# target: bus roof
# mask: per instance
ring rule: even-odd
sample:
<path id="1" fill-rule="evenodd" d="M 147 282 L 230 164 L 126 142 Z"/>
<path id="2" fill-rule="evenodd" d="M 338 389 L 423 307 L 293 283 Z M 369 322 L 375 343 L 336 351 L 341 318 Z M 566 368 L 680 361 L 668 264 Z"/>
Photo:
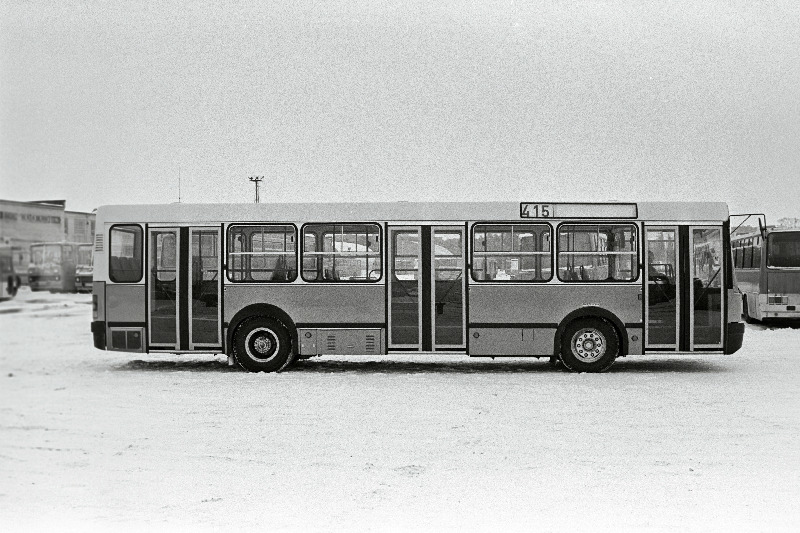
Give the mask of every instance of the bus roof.
<path id="1" fill-rule="evenodd" d="M 521 215 L 523 202 L 376 202 L 372 203 L 294 203 L 200 204 L 174 203 L 166 204 L 114 205 L 100 206 L 97 211 L 98 221 L 105 223 L 133 223 L 148 222 L 171 223 L 269 222 L 292 221 L 324 222 L 409 221 L 534 221 L 542 218 L 526 218 Z M 727 204 L 720 202 L 650 202 L 628 203 L 588 203 L 536 202 L 527 205 L 549 205 L 555 214 L 552 219 L 610 220 L 614 219 L 664 221 L 727 222 L 729 214 Z"/>

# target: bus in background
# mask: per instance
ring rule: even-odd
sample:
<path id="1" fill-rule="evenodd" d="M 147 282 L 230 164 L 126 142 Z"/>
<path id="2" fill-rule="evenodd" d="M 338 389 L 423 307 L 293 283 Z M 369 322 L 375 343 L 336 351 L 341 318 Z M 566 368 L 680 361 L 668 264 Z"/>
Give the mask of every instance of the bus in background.
<path id="1" fill-rule="evenodd" d="M 247 371 L 280 371 L 299 359 L 323 355 L 380 355 L 398 352 L 443 353 L 490 357 L 545 357 L 573 371 L 598 372 L 608 369 L 617 357 L 641 354 L 734 354 L 742 345 L 741 296 L 734 287 L 730 248 L 728 207 L 723 203 L 521 203 L 512 202 L 426 203 L 397 202 L 341 204 L 203 204 L 103 206 L 97 210 L 92 327 L 94 346 L 103 350 L 156 353 L 223 353 Z"/>
<path id="2" fill-rule="evenodd" d="M 16 274 L 13 262 L 13 249 L 9 246 L 0 246 L 0 283 L 3 283 L 0 287 L 0 301 L 11 299 L 16 295 L 21 283 L 20 277 Z"/>
<path id="3" fill-rule="evenodd" d="M 76 292 L 75 277 L 79 243 L 55 242 L 51 243 L 38 243 L 30 246 L 30 256 L 31 260 L 28 270 L 28 283 L 32 291 L 71 292 Z"/>
<path id="4" fill-rule="evenodd" d="M 768 319 L 800 319 L 800 229 L 787 229 L 765 228 L 760 232 L 736 237 L 732 239 L 732 246 L 737 283 L 743 295 L 743 313 L 746 321 L 762 321 Z"/>
<path id="5" fill-rule="evenodd" d="M 93 274 L 93 245 L 89 244 L 79 244 L 77 252 L 77 261 L 75 275 L 75 285 L 78 292 L 91 292 L 92 288 Z"/>

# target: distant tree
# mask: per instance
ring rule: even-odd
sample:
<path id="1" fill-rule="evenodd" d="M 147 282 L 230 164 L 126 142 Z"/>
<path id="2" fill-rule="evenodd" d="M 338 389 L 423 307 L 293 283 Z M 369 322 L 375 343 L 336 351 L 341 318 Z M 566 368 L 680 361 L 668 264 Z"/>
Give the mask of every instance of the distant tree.
<path id="1" fill-rule="evenodd" d="M 787 228 L 796 228 L 800 227 L 800 218 L 796 218 L 783 217 L 785 218 L 778 219 L 777 223 L 778 227 Z"/>

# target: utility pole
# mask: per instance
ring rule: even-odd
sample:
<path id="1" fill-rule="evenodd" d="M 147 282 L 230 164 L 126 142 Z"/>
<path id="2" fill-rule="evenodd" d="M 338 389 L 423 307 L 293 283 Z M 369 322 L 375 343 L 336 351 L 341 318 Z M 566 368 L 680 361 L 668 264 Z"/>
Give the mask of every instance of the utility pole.
<path id="1" fill-rule="evenodd" d="M 259 192 L 259 186 L 260 182 L 264 179 L 264 176 L 255 176 L 253 177 L 249 177 L 249 180 L 255 184 L 255 203 L 260 203 Z"/>

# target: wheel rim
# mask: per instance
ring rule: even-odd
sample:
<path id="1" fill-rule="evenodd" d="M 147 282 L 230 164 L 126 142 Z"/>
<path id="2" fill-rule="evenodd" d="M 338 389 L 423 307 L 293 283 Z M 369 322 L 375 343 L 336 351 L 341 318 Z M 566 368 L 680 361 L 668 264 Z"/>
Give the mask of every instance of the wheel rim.
<path id="1" fill-rule="evenodd" d="M 572 353 L 578 360 L 588 363 L 594 362 L 600 359 L 605 355 L 607 347 L 607 343 L 604 335 L 598 330 L 594 328 L 584 328 L 577 331 L 573 336 L 571 342 L 571 349 Z"/>
<path id="2" fill-rule="evenodd" d="M 255 360 L 262 361 L 268 361 L 276 356 L 280 348 L 280 341 L 275 333 L 270 328 L 261 327 L 256 328 L 249 332 L 245 340 L 245 345 L 248 355 Z"/>

